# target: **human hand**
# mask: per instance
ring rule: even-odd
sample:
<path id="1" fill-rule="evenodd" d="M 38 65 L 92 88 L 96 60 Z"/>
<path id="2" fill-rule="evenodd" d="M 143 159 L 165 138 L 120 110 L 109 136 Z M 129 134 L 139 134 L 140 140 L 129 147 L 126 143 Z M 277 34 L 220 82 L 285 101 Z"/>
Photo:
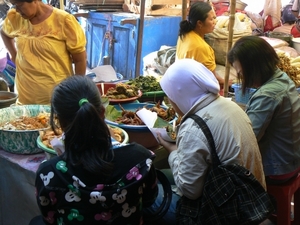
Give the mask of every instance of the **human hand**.
<path id="1" fill-rule="evenodd" d="M 170 153 L 175 150 L 177 150 L 177 147 L 175 143 L 171 142 L 169 142 L 163 139 L 160 133 L 157 133 L 157 138 L 160 145 L 161 145 Z"/>

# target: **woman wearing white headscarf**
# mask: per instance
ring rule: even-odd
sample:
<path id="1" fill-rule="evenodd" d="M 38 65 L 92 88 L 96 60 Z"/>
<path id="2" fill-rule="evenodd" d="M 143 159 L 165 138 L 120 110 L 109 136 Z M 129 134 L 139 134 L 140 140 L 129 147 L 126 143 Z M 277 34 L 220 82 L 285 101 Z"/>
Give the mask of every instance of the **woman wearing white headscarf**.
<path id="1" fill-rule="evenodd" d="M 168 161 L 172 172 L 177 189 L 176 194 L 180 196 L 184 196 L 188 199 L 195 200 L 201 196 L 206 175 L 211 165 L 211 156 L 207 139 L 194 120 L 190 118 L 185 119 L 188 115 L 195 114 L 205 120 L 212 133 L 216 146 L 216 150 L 222 164 L 231 164 L 236 163 L 242 165 L 251 171 L 261 184 L 265 187 L 265 179 L 263 170 L 261 157 L 257 143 L 249 118 L 241 108 L 235 103 L 226 99 L 218 94 L 219 90 L 219 84 L 213 73 L 200 63 L 191 59 L 180 59 L 170 66 L 162 78 L 160 82 L 161 87 L 168 97 L 172 106 L 181 117 L 183 122 L 176 127 L 176 144 L 164 141 L 159 133 L 158 136 L 160 143 L 169 153 Z M 168 218 L 173 213 L 171 206 Z M 175 197 L 173 200 L 179 199 Z M 184 210 L 187 212 L 191 210 Z"/>

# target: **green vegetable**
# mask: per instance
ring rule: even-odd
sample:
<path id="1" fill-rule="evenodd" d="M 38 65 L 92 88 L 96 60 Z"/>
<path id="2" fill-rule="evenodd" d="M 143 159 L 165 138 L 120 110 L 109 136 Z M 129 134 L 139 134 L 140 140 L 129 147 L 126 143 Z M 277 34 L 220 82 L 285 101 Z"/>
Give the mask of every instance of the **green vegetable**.
<path id="1" fill-rule="evenodd" d="M 136 86 L 137 87 L 144 93 L 146 92 L 161 91 L 162 91 L 162 89 L 159 83 L 155 77 L 153 76 L 140 76 L 133 79 L 130 79 L 127 83 L 127 84 Z"/>

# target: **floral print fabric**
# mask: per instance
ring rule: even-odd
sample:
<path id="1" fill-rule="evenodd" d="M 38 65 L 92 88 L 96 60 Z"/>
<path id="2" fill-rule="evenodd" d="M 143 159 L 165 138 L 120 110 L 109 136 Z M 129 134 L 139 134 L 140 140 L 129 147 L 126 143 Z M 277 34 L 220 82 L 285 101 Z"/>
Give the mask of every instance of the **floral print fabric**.
<path id="1" fill-rule="evenodd" d="M 125 172 L 124 175 L 112 183 L 97 182 L 99 179 L 95 178 L 95 182 L 91 186 L 91 179 L 85 179 L 85 174 L 75 169 L 69 164 L 61 158 L 57 157 L 52 160 L 45 162 L 48 165 L 42 165 L 38 171 L 36 179 L 37 195 L 37 202 L 43 215 L 45 223 L 62 225 L 65 224 L 83 224 L 87 225 L 98 224 L 142 224 L 142 210 L 144 206 L 144 196 L 147 195 L 150 202 L 155 199 L 156 193 L 156 178 L 153 174 L 152 162 L 155 154 L 151 153 L 142 161 L 134 165 Z"/>

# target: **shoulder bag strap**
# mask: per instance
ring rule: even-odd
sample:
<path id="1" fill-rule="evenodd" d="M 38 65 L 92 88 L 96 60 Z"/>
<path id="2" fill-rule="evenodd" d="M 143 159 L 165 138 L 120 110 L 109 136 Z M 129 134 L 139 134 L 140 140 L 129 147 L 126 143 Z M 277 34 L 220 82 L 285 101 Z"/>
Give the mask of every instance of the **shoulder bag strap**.
<path id="1" fill-rule="evenodd" d="M 218 156 L 216 152 L 215 143 L 213 137 L 209 128 L 204 120 L 200 117 L 197 115 L 193 114 L 188 116 L 188 117 L 192 118 L 199 126 L 203 132 L 207 139 L 209 143 L 210 147 L 210 149 L 212 157 L 212 162 L 214 167 L 216 167 L 221 164 Z"/>
<path id="2" fill-rule="evenodd" d="M 167 177 L 163 172 L 158 169 L 156 169 L 157 178 L 163 188 L 164 195 L 162 202 L 160 206 L 156 211 L 152 213 L 148 213 L 147 211 L 144 211 L 144 216 L 143 214 L 145 224 L 147 225 L 151 225 L 161 219 L 167 212 L 170 206 L 172 199 L 172 192 L 171 185 Z"/>

